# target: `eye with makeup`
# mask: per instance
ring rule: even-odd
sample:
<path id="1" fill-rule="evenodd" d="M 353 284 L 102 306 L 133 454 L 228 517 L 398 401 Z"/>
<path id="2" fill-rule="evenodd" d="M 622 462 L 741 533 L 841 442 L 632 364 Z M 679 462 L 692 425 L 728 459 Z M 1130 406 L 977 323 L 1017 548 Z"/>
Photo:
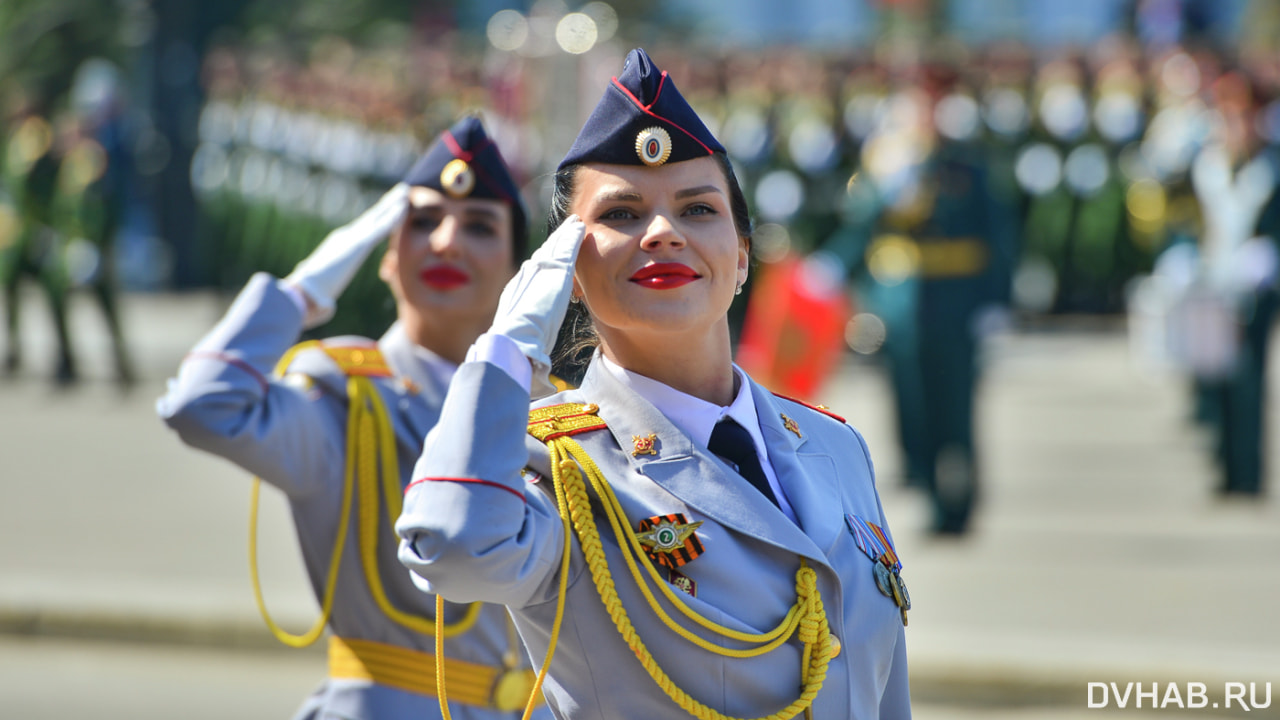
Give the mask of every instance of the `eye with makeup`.
<path id="1" fill-rule="evenodd" d="M 633 209 L 622 207 L 618 207 L 609 209 L 600 214 L 598 220 L 602 222 L 617 222 L 638 219 L 637 213 Z"/>
<path id="2" fill-rule="evenodd" d="M 468 220 L 464 226 L 465 233 L 475 237 L 487 239 L 497 238 L 501 231 L 496 222 L 485 220 Z"/>
<path id="3" fill-rule="evenodd" d="M 429 232 L 438 227 L 442 220 L 443 216 L 443 212 L 438 210 L 425 209 L 415 211 L 410 215 L 409 222 L 410 229 L 416 232 Z"/>
<path id="4" fill-rule="evenodd" d="M 683 215 L 688 216 L 708 216 L 719 215 L 720 211 L 708 203 L 695 203 L 684 210 Z"/>

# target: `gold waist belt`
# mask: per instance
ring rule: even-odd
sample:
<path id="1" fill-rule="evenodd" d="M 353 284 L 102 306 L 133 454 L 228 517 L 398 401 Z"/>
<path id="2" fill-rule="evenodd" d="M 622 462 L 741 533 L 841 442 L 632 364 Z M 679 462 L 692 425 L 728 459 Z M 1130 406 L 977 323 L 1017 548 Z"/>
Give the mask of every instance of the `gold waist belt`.
<path id="1" fill-rule="evenodd" d="M 430 697 L 436 697 L 436 655 L 372 641 L 331 637 L 328 650 L 329 676 L 333 678 L 366 680 Z M 448 701 L 504 711 L 513 711 L 523 709 L 536 679 L 532 670 L 509 670 L 447 658 L 443 659 Z"/>

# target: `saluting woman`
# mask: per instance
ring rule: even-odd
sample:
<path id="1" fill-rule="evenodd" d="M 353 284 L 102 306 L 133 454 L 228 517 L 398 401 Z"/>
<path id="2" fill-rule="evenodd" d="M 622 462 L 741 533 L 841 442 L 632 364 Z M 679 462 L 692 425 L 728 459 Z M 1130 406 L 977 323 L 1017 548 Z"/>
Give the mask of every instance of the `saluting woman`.
<path id="1" fill-rule="evenodd" d="M 874 483 L 869 451 L 857 430 L 828 413 L 769 393 L 733 364 L 726 312 L 749 270 L 750 223 L 746 203 L 723 151 L 665 74 L 640 50 L 633 50 L 559 167 L 549 225 L 558 228 L 504 290 L 494 324 L 473 346 L 449 389 L 440 422 L 428 437 L 397 525 L 401 560 L 420 578 L 419 586 L 455 601 L 482 600 L 507 604 L 535 660 L 551 655 L 542 691 L 561 718 L 794 717 L 909 718 L 904 632 L 908 599 Z M 551 349 L 572 297 L 576 315 L 588 318 L 598 342 L 580 388 L 545 397 Z"/>
<path id="2" fill-rule="evenodd" d="M 516 185 L 478 119 L 468 116 L 443 133 L 394 188 L 359 218 L 332 233 L 283 280 L 261 273 L 252 278 L 223 318 L 187 356 L 156 410 L 188 445 L 229 459 L 286 494 L 309 577 L 323 613 L 312 629 L 295 637 L 276 626 L 258 599 L 268 623 L 283 642 L 301 647 L 329 632 L 329 677 L 301 708 L 297 718 L 439 718 L 443 713 L 433 680 L 439 664 L 456 690 L 450 699 L 453 717 L 479 720 L 520 717 L 534 679 L 504 607 L 494 605 L 448 606 L 438 613 L 433 599 L 418 591 L 396 559 L 397 541 L 390 528 L 426 433 L 436 423 L 450 378 L 472 342 L 490 325 L 501 292 L 523 254 L 527 223 Z M 332 338 L 292 348 L 304 329 L 323 323 L 364 260 L 391 235 L 378 270 L 396 300 L 397 320 L 378 341 L 357 337 Z M 438 653 L 435 634 L 444 640 Z"/>

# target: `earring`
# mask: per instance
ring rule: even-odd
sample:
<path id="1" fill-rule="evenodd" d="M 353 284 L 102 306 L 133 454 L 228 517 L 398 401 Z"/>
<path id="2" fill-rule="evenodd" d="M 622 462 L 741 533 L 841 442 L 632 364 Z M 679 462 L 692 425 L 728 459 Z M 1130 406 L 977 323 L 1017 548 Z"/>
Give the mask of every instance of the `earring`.
<path id="1" fill-rule="evenodd" d="M 581 297 L 572 295 L 571 294 L 570 303 L 576 305 L 581 304 Z"/>
<path id="2" fill-rule="evenodd" d="M 740 295 L 741 295 L 743 289 L 743 285 L 742 284 L 738 284 L 735 289 L 735 296 Z"/>

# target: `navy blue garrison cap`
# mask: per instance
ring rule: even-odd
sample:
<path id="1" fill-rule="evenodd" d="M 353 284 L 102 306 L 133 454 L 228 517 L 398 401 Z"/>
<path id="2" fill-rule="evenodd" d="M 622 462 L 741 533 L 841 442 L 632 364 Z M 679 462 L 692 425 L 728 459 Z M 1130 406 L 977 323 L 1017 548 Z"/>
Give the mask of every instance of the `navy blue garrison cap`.
<path id="1" fill-rule="evenodd" d="M 412 186 L 425 186 L 455 198 L 495 199 L 509 203 L 520 224 L 524 223 L 525 214 L 517 186 L 495 143 L 488 137 L 479 119 L 473 116 L 463 118 L 441 134 L 435 143 L 424 153 L 403 178 L 403 182 Z"/>
<path id="2" fill-rule="evenodd" d="M 611 164 L 657 166 L 670 162 L 679 162 L 709 155 L 725 149 L 712 135 L 677 89 L 673 80 L 656 66 L 642 48 L 629 52 L 619 77 L 614 77 L 558 168 L 589 162 Z"/>

